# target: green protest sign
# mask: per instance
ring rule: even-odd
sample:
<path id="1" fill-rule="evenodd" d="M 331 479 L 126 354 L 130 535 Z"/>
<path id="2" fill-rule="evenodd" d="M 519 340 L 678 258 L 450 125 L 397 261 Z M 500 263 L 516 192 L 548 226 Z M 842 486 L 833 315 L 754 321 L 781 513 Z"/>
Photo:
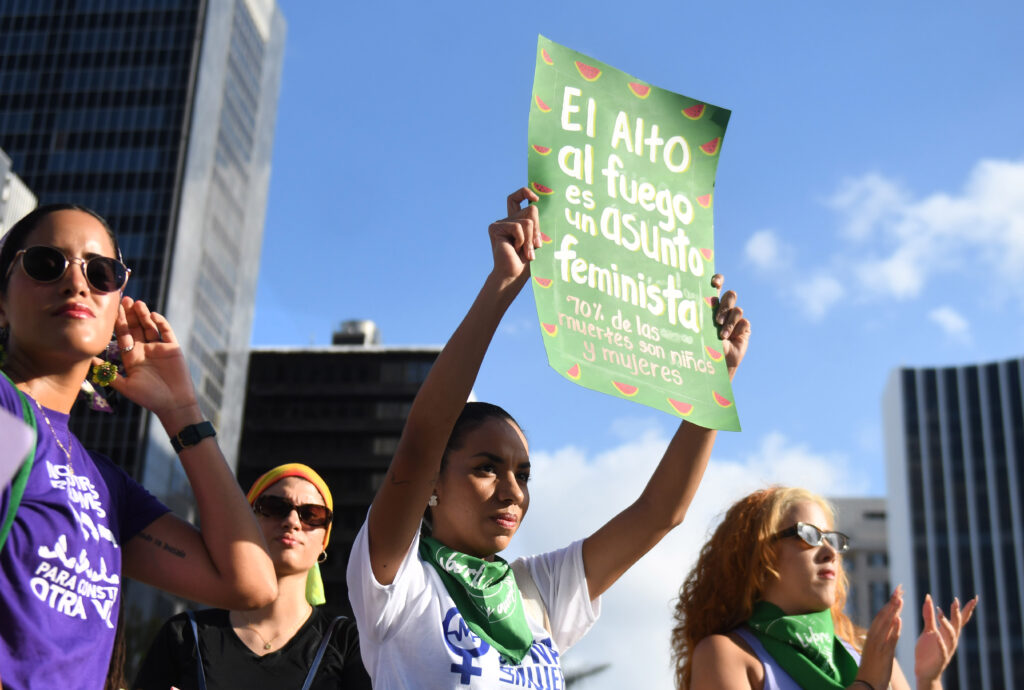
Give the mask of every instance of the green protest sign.
<path id="1" fill-rule="evenodd" d="M 708 428 L 739 430 L 739 422 L 712 311 L 714 261 L 713 236 L 714 178 L 730 111 L 646 84 L 610 66 L 539 37 L 529 127 L 529 181 L 538 196 L 543 245 L 532 265 L 533 289 L 549 363 L 558 373 L 582 386 L 660 409 Z"/>

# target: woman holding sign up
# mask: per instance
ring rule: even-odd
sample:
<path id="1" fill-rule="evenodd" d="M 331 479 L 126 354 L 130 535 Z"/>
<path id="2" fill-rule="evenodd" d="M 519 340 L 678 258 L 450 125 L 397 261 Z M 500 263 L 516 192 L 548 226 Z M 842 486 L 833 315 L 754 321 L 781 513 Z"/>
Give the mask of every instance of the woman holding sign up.
<path id="1" fill-rule="evenodd" d="M 489 226 L 494 266 L 471 308 L 442 351 L 416 397 L 392 463 L 355 542 L 348 569 L 349 594 L 358 622 L 363 659 L 376 688 L 486 688 L 527 681 L 546 687 L 563 687 L 559 656 L 586 633 L 599 616 L 599 597 L 630 567 L 683 519 L 710 457 L 716 432 L 683 423 L 640 497 L 594 533 L 561 549 L 508 564 L 498 556 L 515 535 L 529 508 L 530 459 L 527 441 L 515 420 L 498 406 L 466 402 L 490 341 L 504 313 L 529 278 L 534 249 L 541 245 L 538 210 L 520 203 L 538 198 L 525 187 L 507 197 L 507 217 Z M 730 377 L 744 356 L 751 330 L 731 291 L 722 296 L 717 318 Z M 420 530 L 426 508 L 428 528 Z"/>
<path id="2" fill-rule="evenodd" d="M 898 586 L 865 633 L 855 627 L 843 612 L 847 586 L 840 555 L 848 548 L 849 538 L 833 530 L 834 514 L 828 501 L 804 489 L 775 487 L 753 493 L 734 504 L 704 548 L 696 564 L 681 588 L 672 640 L 678 687 L 699 690 L 826 690 L 838 687 L 853 690 L 908 690 L 908 683 L 893 656 L 901 627 L 902 590 Z M 923 605 L 924 629 L 916 645 L 914 671 L 919 689 L 940 690 L 942 673 L 955 652 L 962 627 L 970 620 L 978 598 L 961 607 L 955 599 L 948 618 L 940 609 L 937 616 L 929 595 Z"/>

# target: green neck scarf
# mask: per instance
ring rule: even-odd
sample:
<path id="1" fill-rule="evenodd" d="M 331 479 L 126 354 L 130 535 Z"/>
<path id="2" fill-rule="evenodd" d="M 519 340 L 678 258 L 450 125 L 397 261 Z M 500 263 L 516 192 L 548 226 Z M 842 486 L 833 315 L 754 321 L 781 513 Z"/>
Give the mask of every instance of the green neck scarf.
<path id="1" fill-rule="evenodd" d="M 436 569 L 449 594 L 471 630 L 516 664 L 520 663 L 531 647 L 533 640 L 518 587 L 511 569 L 505 561 L 497 556 L 492 563 L 448 548 L 431 537 L 421 537 L 419 552 L 422 559 Z"/>
<path id="2" fill-rule="evenodd" d="M 815 613 L 787 616 L 779 607 L 763 601 L 756 604 L 752 615 L 747 624 L 771 656 L 803 689 L 838 689 L 845 688 L 854 681 L 859 666 L 843 643 L 835 634 L 831 611 L 827 610 Z"/>

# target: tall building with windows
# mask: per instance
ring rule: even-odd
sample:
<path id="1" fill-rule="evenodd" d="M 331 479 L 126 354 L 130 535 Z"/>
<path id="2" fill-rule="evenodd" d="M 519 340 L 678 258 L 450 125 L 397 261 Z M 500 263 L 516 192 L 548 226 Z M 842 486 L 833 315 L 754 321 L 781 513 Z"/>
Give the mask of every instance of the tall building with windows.
<path id="1" fill-rule="evenodd" d="M 4 235 L 10 228 L 15 223 L 34 209 L 37 205 L 37 198 L 13 170 L 9 156 L 0 147 L 0 238 Z"/>
<path id="2" fill-rule="evenodd" d="M 887 601 L 891 592 L 889 578 L 886 526 L 886 499 L 882 497 L 843 497 L 829 499 L 836 509 L 837 517 L 835 529 L 850 536 L 850 546 L 844 557 L 844 569 L 848 577 L 849 587 L 845 611 L 855 624 L 867 629 L 875 615 Z"/>
<path id="3" fill-rule="evenodd" d="M 349 551 L 374 496 L 385 475 L 415 395 L 439 353 L 440 347 L 382 347 L 373 322 L 347 322 L 334 337 L 332 346 L 263 348 L 252 349 L 249 357 L 248 382 L 238 469 L 239 482 L 246 488 L 261 474 L 276 465 L 297 460 L 317 469 L 331 489 L 335 506 L 335 517 L 326 561 L 321 567 L 329 607 L 344 612 L 348 607 L 345 573 Z"/>
<path id="4" fill-rule="evenodd" d="M 898 659 L 905 669 L 913 668 L 913 647 L 921 625 L 919 606 L 926 592 L 945 607 L 956 596 L 964 603 L 977 593 L 981 597 L 977 615 L 961 634 L 959 649 L 944 677 L 945 689 L 990 690 L 1024 687 L 1024 395 L 1024 358 L 977 365 L 929 369 L 899 369 L 892 374 L 884 398 L 888 475 L 888 509 L 891 580 L 906 587 L 904 625 L 898 649 Z"/>
<path id="5" fill-rule="evenodd" d="M 126 291 L 168 316 L 188 357 L 203 411 L 216 424 L 222 447 L 232 463 L 240 429 L 245 368 L 269 180 L 272 141 L 283 54 L 285 23 L 273 0 L 6 0 L 0 4 L 0 143 L 13 161 L 14 168 L 43 203 L 74 202 L 91 207 L 107 218 L 118 235 L 127 264 L 134 270 Z M 110 417 L 76 408 L 74 428 L 86 446 L 110 455 L 175 509 L 190 513 L 187 484 L 159 423 L 134 405 L 124 404 Z"/>

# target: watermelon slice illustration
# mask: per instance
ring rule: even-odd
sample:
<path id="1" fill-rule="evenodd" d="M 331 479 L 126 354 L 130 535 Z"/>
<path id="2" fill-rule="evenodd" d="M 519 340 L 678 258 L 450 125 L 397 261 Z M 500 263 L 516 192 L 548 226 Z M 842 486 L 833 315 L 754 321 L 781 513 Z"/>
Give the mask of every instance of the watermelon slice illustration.
<path id="1" fill-rule="evenodd" d="M 552 108 L 546 104 L 540 97 L 535 95 L 535 101 L 538 108 L 543 112 L 549 112 Z"/>
<path id="2" fill-rule="evenodd" d="M 723 357 L 722 353 L 709 346 L 705 346 L 705 349 L 709 357 L 714 361 L 722 361 Z"/>
<path id="3" fill-rule="evenodd" d="M 542 288 L 550 288 L 552 283 L 552 279 L 538 277 L 534 276 L 533 280 Z"/>
<path id="4" fill-rule="evenodd" d="M 544 62 L 549 65 L 553 65 L 554 61 L 545 49 L 541 48 L 541 57 Z"/>
<path id="5" fill-rule="evenodd" d="M 701 103 L 682 110 L 682 114 L 686 117 L 692 120 L 696 120 L 701 118 L 705 111 L 705 104 Z"/>
<path id="6" fill-rule="evenodd" d="M 648 85 L 632 82 L 628 82 L 628 86 L 634 95 L 642 99 L 646 99 L 649 95 L 652 88 Z"/>
<path id="7" fill-rule="evenodd" d="M 550 244 L 552 242 L 552 238 L 542 232 L 540 232 L 540 236 L 542 243 L 546 244 Z"/>
<path id="8" fill-rule="evenodd" d="M 550 324 L 541 322 L 541 326 L 546 333 L 551 336 L 556 336 L 558 328 L 557 329 L 557 324 Z"/>
<path id="9" fill-rule="evenodd" d="M 619 393 L 627 397 L 632 397 L 636 395 L 639 390 L 637 386 L 619 382 L 612 380 L 613 385 Z"/>
<path id="10" fill-rule="evenodd" d="M 723 408 L 727 408 L 731 407 L 733 403 L 731 401 L 712 390 L 712 395 L 714 400 L 719 406 Z"/>
<path id="11" fill-rule="evenodd" d="M 554 190 L 546 186 L 536 182 L 532 182 L 531 187 L 536 193 L 543 195 L 551 195 Z"/>
<path id="12" fill-rule="evenodd" d="M 671 398 L 667 398 L 668 402 L 677 413 L 684 417 L 689 416 L 695 407 L 691 404 L 675 400 Z"/>
<path id="13" fill-rule="evenodd" d="M 710 208 L 712 201 L 712 193 L 707 194 L 703 195 L 696 198 L 698 205 L 704 208 Z"/>
<path id="14" fill-rule="evenodd" d="M 699 147 L 705 154 L 714 155 L 718 153 L 721 141 L 721 137 L 717 137 L 712 140 L 707 142 Z"/>
<path id="15" fill-rule="evenodd" d="M 547 155 L 551 152 L 551 148 L 546 146 L 538 145 L 532 145 L 532 149 L 541 155 Z"/>
<path id="16" fill-rule="evenodd" d="M 579 363 L 575 363 L 570 369 L 566 371 L 566 375 L 570 378 L 574 380 L 579 380 L 581 373 Z"/>
<path id="17" fill-rule="evenodd" d="M 711 261 L 713 256 L 713 250 L 705 248 L 700 248 L 699 251 L 702 257 L 707 261 Z"/>
<path id="18" fill-rule="evenodd" d="M 601 70 L 595 67 L 593 67 L 579 61 L 575 61 L 575 64 L 581 76 L 587 81 L 596 81 L 601 75 Z"/>

